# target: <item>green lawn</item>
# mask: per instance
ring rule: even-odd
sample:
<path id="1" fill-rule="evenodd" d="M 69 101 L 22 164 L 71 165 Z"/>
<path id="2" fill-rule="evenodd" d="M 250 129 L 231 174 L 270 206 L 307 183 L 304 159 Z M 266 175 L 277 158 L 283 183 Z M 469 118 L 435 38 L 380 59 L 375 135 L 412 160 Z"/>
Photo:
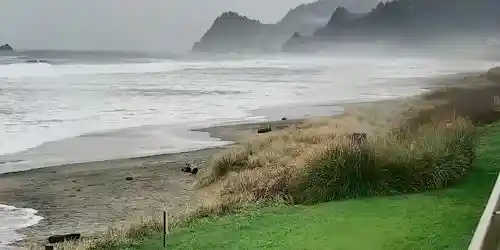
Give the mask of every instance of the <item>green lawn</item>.
<path id="1" fill-rule="evenodd" d="M 461 184 L 449 189 L 421 194 L 324 203 L 319 205 L 270 208 L 265 208 L 216 219 L 204 219 L 174 230 L 169 236 L 167 249 L 288 249 L 344 249 L 348 250 L 407 249 L 467 249 L 469 243 L 493 185 L 500 166 L 500 123 L 486 128 L 478 149 L 478 157 L 475 162 L 475 168 Z M 124 246 L 119 249 L 162 249 L 162 237 L 149 238 L 137 245 Z"/>

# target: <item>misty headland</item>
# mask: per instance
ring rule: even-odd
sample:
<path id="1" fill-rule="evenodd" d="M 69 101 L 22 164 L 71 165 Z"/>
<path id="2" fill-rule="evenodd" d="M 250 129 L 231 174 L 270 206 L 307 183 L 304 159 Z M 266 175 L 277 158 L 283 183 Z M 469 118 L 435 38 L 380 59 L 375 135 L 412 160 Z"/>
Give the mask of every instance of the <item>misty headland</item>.
<path id="1" fill-rule="evenodd" d="M 420 54 L 450 56 L 456 55 L 473 56 L 486 56 L 491 53 L 498 57 L 498 51 L 500 32 L 497 24 L 500 18 L 495 11 L 500 6 L 497 0 L 482 0 L 474 2 L 464 0 L 456 1 L 431 1 L 401 0 L 378 3 L 371 11 L 364 13 L 351 12 L 348 3 L 339 3 L 332 1 L 321 1 L 301 6 L 292 10 L 276 24 L 265 24 L 233 12 L 225 12 L 215 20 L 212 26 L 199 41 L 194 44 L 193 50 L 205 52 L 295 52 L 319 54 L 344 53 L 383 53 L 387 54 L 392 53 Z M 327 13 L 327 9 L 334 9 L 333 13 Z"/>

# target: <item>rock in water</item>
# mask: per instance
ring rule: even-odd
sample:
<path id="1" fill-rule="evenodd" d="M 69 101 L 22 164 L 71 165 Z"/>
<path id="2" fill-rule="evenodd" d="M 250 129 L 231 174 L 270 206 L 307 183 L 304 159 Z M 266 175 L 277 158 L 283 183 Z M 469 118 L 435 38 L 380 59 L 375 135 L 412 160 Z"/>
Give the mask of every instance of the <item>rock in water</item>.
<path id="1" fill-rule="evenodd" d="M 9 44 L 5 44 L 0 46 L 0 51 L 13 51 L 13 49 Z"/>
<path id="2" fill-rule="evenodd" d="M 56 243 L 60 243 L 66 241 L 75 241 L 80 239 L 81 238 L 81 234 L 75 233 L 76 234 L 58 235 L 50 236 L 48 239 L 49 243 L 53 244 Z"/>
<path id="3" fill-rule="evenodd" d="M 196 175 L 198 172 L 199 171 L 197 167 L 196 167 L 191 170 L 191 174 Z"/>

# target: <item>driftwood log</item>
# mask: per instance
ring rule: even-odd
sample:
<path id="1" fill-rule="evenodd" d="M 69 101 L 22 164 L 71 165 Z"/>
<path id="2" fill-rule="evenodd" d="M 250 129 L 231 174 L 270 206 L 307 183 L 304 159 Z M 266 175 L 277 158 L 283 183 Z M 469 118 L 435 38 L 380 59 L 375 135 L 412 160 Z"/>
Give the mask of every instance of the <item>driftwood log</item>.
<path id="1" fill-rule="evenodd" d="M 51 236 L 48 238 L 48 242 L 52 244 L 57 243 L 59 243 L 67 241 L 76 241 L 80 239 L 81 238 L 81 234 L 77 233 L 73 233 L 75 234 L 57 235 Z"/>
<path id="2" fill-rule="evenodd" d="M 267 133 L 272 131 L 272 129 L 270 125 L 267 126 L 263 128 L 258 129 L 257 132 L 257 133 L 261 134 L 259 133 Z"/>
<path id="3" fill-rule="evenodd" d="M 198 173 L 199 170 L 195 163 L 192 161 L 185 161 L 185 167 L 181 168 L 181 171 L 186 173 L 190 173 L 194 175 Z"/>

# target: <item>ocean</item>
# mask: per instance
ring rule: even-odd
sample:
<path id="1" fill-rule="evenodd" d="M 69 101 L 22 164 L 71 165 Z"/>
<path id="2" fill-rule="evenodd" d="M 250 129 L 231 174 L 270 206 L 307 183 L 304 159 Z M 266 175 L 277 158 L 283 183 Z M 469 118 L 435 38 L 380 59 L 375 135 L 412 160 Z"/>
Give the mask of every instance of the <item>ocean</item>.
<path id="1" fill-rule="evenodd" d="M 207 56 L 179 56 L 132 53 L 42 51 L 28 51 L 0 55 L 0 173 L 13 172 L 61 164 L 181 152 L 228 144 L 201 132 L 189 130 L 226 123 L 264 121 L 285 116 L 291 118 L 317 114 L 307 112 L 317 106 L 381 100 L 414 95 L 427 90 L 427 78 L 474 71 L 483 71 L 498 63 L 491 61 L 414 57 L 354 56 L 247 55 Z M 15 231 L 35 224 L 43 218 L 30 208 L 15 208 L 10 204 L 0 205 L 0 248 L 23 237 Z"/>

